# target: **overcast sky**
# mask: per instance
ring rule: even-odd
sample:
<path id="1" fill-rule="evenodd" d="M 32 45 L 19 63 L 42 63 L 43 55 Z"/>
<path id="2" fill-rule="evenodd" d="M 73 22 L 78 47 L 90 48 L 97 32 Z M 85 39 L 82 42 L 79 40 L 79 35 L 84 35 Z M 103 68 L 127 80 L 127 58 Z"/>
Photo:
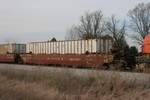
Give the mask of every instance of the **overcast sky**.
<path id="1" fill-rule="evenodd" d="M 0 0 L 0 42 L 3 43 L 7 41 L 16 41 L 20 43 L 24 43 L 34 41 L 38 41 L 49 40 L 53 37 L 57 37 L 55 38 L 59 40 L 63 40 L 65 36 L 66 30 L 74 24 L 76 24 L 75 25 L 79 23 L 79 18 L 85 11 L 89 11 L 102 10 L 103 13 L 105 17 L 109 17 L 113 14 L 117 15 L 117 16 L 120 20 L 124 20 L 126 17 L 129 10 L 135 7 L 136 4 L 143 2 L 148 4 L 149 0 Z"/>

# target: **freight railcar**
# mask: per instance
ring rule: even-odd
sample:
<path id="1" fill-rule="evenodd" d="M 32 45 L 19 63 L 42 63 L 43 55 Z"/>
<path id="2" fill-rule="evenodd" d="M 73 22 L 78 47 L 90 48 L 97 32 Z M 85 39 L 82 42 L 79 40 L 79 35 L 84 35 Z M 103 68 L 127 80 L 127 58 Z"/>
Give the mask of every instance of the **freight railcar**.
<path id="1" fill-rule="evenodd" d="M 20 58 L 21 58 L 20 62 L 27 64 L 37 64 L 54 65 L 73 66 L 76 67 L 100 67 L 104 65 L 106 66 L 111 62 L 113 61 L 113 55 L 110 53 L 112 48 L 112 42 L 110 38 L 99 38 L 101 39 L 96 39 L 80 40 L 54 41 L 35 42 L 28 43 L 26 51 L 29 54 L 20 54 Z"/>
<path id="2" fill-rule="evenodd" d="M 113 60 L 113 55 L 111 54 L 21 54 L 20 57 L 22 59 L 21 61 L 25 64 L 30 64 L 47 65 L 59 65 L 75 67 L 100 67 L 104 66 L 108 67 L 108 64 L 112 62 Z"/>

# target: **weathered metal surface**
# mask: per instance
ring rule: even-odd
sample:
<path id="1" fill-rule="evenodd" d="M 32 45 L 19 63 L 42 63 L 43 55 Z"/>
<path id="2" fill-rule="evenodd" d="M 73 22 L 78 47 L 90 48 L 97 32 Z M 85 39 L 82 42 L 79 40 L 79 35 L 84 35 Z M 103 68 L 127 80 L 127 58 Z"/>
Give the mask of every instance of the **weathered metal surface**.
<path id="1" fill-rule="evenodd" d="M 0 54 L 7 54 L 7 52 L 12 52 L 12 45 L 8 44 L 0 44 Z"/>
<path id="2" fill-rule="evenodd" d="M 25 62 L 23 63 L 36 64 L 53 65 L 60 65 L 71 66 L 80 67 L 78 66 L 87 67 L 101 67 L 103 64 L 112 62 L 113 60 L 113 55 L 109 54 L 105 55 L 107 54 L 87 54 L 89 55 L 83 54 L 22 54 L 20 55 L 22 59 Z"/>
<path id="3" fill-rule="evenodd" d="M 35 54 L 43 53 L 50 54 L 56 53 L 59 54 L 84 54 L 88 51 L 90 53 L 106 53 L 110 52 L 111 47 L 112 49 L 112 44 L 111 39 L 90 39 L 88 40 L 81 40 L 65 41 L 56 41 L 52 42 L 48 41 L 42 42 L 32 42 L 27 44 L 27 51 L 26 51 L 27 53 L 31 52 Z"/>
<path id="4" fill-rule="evenodd" d="M 13 54 L 0 54 L 0 62 L 5 63 L 14 63 L 14 60 L 15 58 Z"/>
<path id="5" fill-rule="evenodd" d="M 26 53 L 26 45 L 24 44 L 0 44 L 0 54 L 14 53 Z"/>

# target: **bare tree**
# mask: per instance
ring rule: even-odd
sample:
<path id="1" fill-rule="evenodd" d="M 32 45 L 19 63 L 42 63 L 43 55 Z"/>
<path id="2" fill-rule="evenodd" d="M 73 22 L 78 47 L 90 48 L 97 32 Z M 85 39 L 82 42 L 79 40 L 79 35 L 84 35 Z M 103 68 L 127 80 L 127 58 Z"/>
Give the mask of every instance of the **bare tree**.
<path id="1" fill-rule="evenodd" d="M 80 35 L 79 33 L 80 37 L 85 38 L 91 37 L 92 35 L 92 27 L 91 18 L 92 18 L 91 14 L 88 13 L 90 12 L 86 12 L 85 15 L 82 15 L 80 21 L 81 21 L 81 25 L 78 27 L 79 31 Z"/>
<path id="2" fill-rule="evenodd" d="M 101 11 L 96 11 L 92 13 L 92 19 L 93 31 L 94 35 L 93 33 L 94 37 L 99 37 L 97 36 L 101 35 L 101 33 L 105 31 L 105 26 L 104 28 L 105 24 L 104 25 L 105 22 Z"/>
<path id="3" fill-rule="evenodd" d="M 73 25 L 69 30 L 68 28 L 65 38 L 67 40 L 74 40 L 79 39 L 79 36 L 77 27 Z"/>
<path id="4" fill-rule="evenodd" d="M 68 30 L 67 31 L 67 35 L 66 33 L 65 39 L 80 39 L 78 38 L 83 39 L 88 39 L 100 37 L 101 35 L 105 30 L 105 26 L 104 21 L 105 23 L 102 12 L 99 10 L 100 11 L 96 11 L 89 13 L 90 12 L 86 12 L 81 16 L 80 20 L 81 24 L 77 26 L 74 26 L 74 25 Z"/>
<path id="5" fill-rule="evenodd" d="M 105 29 L 104 26 L 104 20 L 102 12 L 99 10 L 100 11 L 91 12 L 93 13 L 85 12 L 85 14 L 81 16 L 80 21 L 81 21 L 81 25 L 78 26 L 79 36 L 82 38 L 87 39 L 91 38 L 95 38 L 101 35 L 102 31 L 103 33 Z"/>
<path id="6" fill-rule="evenodd" d="M 137 33 L 138 34 L 134 34 L 132 37 L 139 43 L 137 44 L 142 44 L 143 40 L 143 39 L 146 35 L 147 34 L 150 32 L 150 3 L 147 4 L 141 3 L 136 6 L 135 7 L 135 8 L 129 11 L 128 15 L 130 19 L 130 26 L 133 31 Z"/>
<path id="7" fill-rule="evenodd" d="M 111 15 L 113 16 L 109 19 L 108 20 L 106 23 L 106 27 L 108 32 L 112 37 L 113 43 L 113 47 L 116 48 L 121 49 L 127 46 L 127 42 L 125 40 L 126 28 L 126 24 L 124 20 L 124 23 L 120 23 L 120 22 L 118 19 L 117 21 L 114 15 Z"/>

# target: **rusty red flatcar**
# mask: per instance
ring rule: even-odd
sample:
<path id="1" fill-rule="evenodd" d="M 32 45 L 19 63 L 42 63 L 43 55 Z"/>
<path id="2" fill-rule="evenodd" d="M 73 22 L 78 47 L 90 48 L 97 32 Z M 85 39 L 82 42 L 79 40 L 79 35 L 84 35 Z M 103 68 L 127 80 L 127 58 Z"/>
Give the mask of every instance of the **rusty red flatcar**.
<path id="1" fill-rule="evenodd" d="M 113 60 L 113 55 L 111 54 L 21 54 L 20 56 L 24 64 L 35 64 L 44 65 L 42 64 L 47 65 L 61 65 L 65 66 L 82 67 L 101 67 L 103 65 L 111 63 Z"/>

